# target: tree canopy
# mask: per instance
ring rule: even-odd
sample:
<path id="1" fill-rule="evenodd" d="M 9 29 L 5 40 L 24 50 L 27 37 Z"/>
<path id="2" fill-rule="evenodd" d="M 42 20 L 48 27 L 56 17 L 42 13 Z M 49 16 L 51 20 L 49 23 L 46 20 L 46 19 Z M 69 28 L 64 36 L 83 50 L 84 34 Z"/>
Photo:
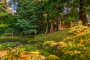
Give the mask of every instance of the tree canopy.
<path id="1" fill-rule="evenodd" d="M 86 23 L 86 14 L 89 14 L 90 6 L 90 1 L 88 0 L 43 0 L 45 1 L 41 0 L 43 1 L 27 0 L 28 1 L 24 0 L 20 0 L 16 2 L 18 2 L 18 7 L 16 11 L 17 11 L 16 14 L 11 16 L 11 15 L 7 13 L 8 12 L 7 10 L 9 6 L 6 2 L 4 3 L 0 3 L 0 16 L 3 16 L 1 17 L 0 17 L 2 22 L 2 20 L 4 21 L 8 21 L 6 22 L 10 25 L 9 26 L 19 31 L 20 33 L 21 31 L 26 34 L 31 34 L 41 31 L 48 29 L 47 31 L 51 30 L 53 29 L 54 31 L 54 23 L 56 23 L 57 25 L 57 29 L 58 31 L 58 23 L 60 19 L 61 21 L 64 17 L 65 21 L 62 22 L 76 22 L 78 19 L 82 21 L 84 26 Z M 2 12 L 4 9 L 6 12 Z M 43 16 L 46 14 L 48 16 Z M 6 23 L 4 22 L 3 22 L 4 24 Z M 50 25 L 51 23 L 51 27 Z M 11 17 L 13 18 L 10 18 Z M 11 23 L 12 22 L 14 23 Z"/>

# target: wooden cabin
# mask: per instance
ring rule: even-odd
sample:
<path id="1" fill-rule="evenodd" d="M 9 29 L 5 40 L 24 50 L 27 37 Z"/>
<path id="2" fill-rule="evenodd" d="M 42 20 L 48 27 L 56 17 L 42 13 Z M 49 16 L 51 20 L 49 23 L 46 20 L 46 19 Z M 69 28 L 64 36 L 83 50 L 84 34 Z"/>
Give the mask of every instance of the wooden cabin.
<path id="1" fill-rule="evenodd" d="M 67 19 L 65 19 L 64 18 L 60 20 L 60 23 L 59 30 L 67 29 L 73 27 L 74 25 L 74 23 L 70 22 L 63 22 Z"/>

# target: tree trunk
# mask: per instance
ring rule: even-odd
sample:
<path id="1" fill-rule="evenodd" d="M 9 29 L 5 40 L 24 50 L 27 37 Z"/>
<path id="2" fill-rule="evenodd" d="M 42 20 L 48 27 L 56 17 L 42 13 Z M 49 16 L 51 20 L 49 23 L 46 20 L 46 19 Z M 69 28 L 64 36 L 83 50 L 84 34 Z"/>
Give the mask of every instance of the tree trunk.
<path id="1" fill-rule="evenodd" d="M 58 18 L 57 20 L 57 32 L 58 30 Z"/>
<path id="2" fill-rule="evenodd" d="M 54 31 L 54 23 L 51 23 L 51 26 L 50 33 L 53 33 Z"/>
<path id="3" fill-rule="evenodd" d="M 81 14 L 86 13 L 85 8 L 85 4 L 81 2 L 86 1 L 84 0 L 80 0 L 80 9 L 79 16 L 79 20 L 83 21 L 82 22 L 82 25 L 85 25 L 86 18 L 86 14 L 85 16 Z"/>
<path id="4" fill-rule="evenodd" d="M 50 32 L 49 31 L 49 19 L 47 18 L 47 22 L 46 33 Z M 47 14 L 47 16 L 48 18 L 49 14 Z"/>

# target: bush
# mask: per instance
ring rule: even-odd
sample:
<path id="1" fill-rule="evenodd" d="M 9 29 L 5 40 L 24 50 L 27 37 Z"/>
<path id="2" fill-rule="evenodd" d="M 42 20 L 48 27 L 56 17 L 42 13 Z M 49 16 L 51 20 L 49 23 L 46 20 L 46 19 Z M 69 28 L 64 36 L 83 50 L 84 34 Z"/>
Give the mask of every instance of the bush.
<path id="1" fill-rule="evenodd" d="M 45 36 L 44 38 L 42 34 L 36 36 L 35 35 L 34 40 L 38 42 L 38 43 L 46 41 L 45 40 Z"/>
<path id="2" fill-rule="evenodd" d="M 5 32 L 8 27 L 8 25 L 4 24 L 0 24 L 0 35 L 4 33 L 5 33 Z"/>
<path id="3" fill-rule="evenodd" d="M 74 27 L 69 30 L 70 33 L 74 33 L 74 34 L 78 35 L 81 34 L 79 35 L 83 34 L 81 35 L 88 33 L 87 31 L 90 29 L 88 26 L 83 26 L 81 21 L 79 21 L 78 25 Z"/>
<path id="4" fill-rule="evenodd" d="M 44 42 L 43 47 L 44 48 L 53 54 L 54 54 L 60 57 L 61 60 L 65 59 L 66 60 L 90 60 L 90 32 L 89 34 L 90 30 L 90 27 L 84 26 L 81 25 L 81 21 L 78 25 L 70 29 L 69 32 L 72 33 L 76 34 L 77 35 L 68 36 L 64 39 L 62 40 L 64 41 L 58 42 L 54 42 L 48 41 Z"/>
<path id="5" fill-rule="evenodd" d="M 54 55 L 51 55 L 45 58 L 47 59 L 44 60 L 59 60 L 60 58 Z"/>
<path id="6" fill-rule="evenodd" d="M 21 43 L 17 42 L 6 42 L 8 43 L 4 43 L 0 44 L 0 46 L 1 44 L 0 49 L 7 49 L 11 48 L 16 45 Z"/>
<path id="7" fill-rule="evenodd" d="M 39 54 L 35 55 L 34 55 L 27 59 L 30 60 L 45 60 L 45 57 L 41 55 L 37 55 Z"/>
<path id="8" fill-rule="evenodd" d="M 21 44 L 19 47 L 15 48 L 14 52 L 12 48 L 9 48 L 8 52 L 7 50 L 7 54 L 6 57 L 2 60 L 20 60 L 20 59 L 22 56 L 23 49 L 22 51 L 21 46 L 22 48 Z"/>
<path id="9" fill-rule="evenodd" d="M 29 51 L 33 51 L 37 50 L 37 47 L 32 45 L 27 45 L 22 47 L 25 49 L 23 50 L 27 52 Z"/>

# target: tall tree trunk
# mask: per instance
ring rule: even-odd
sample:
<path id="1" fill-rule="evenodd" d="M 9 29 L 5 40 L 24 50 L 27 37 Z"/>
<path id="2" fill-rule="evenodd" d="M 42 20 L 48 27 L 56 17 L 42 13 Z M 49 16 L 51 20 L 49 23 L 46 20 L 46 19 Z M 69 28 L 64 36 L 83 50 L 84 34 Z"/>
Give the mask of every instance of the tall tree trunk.
<path id="1" fill-rule="evenodd" d="M 58 30 L 58 18 L 57 20 L 57 32 Z"/>
<path id="2" fill-rule="evenodd" d="M 54 23 L 51 23 L 50 33 L 53 33 L 54 31 Z"/>
<path id="3" fill-rule="evenodd" d="M 47 22 L 46 33 L 50 32 L 49 31 L 49 19 L 47 18 Z M 47 16 L 48 18 L 49 14 L 47 14 Z"/>
<path id="4" fill-rule="evenodd" d="M 81 14 L 86 13 L 85 8 L 85 4 L 81 2 L 84 2 L 86 0 L 80 0 L 80 9 L 79 16 L 79 20 L 83 21 L 82 22 L 82 25 L 85 25 L 86 18 L 87 17 Z"/>

